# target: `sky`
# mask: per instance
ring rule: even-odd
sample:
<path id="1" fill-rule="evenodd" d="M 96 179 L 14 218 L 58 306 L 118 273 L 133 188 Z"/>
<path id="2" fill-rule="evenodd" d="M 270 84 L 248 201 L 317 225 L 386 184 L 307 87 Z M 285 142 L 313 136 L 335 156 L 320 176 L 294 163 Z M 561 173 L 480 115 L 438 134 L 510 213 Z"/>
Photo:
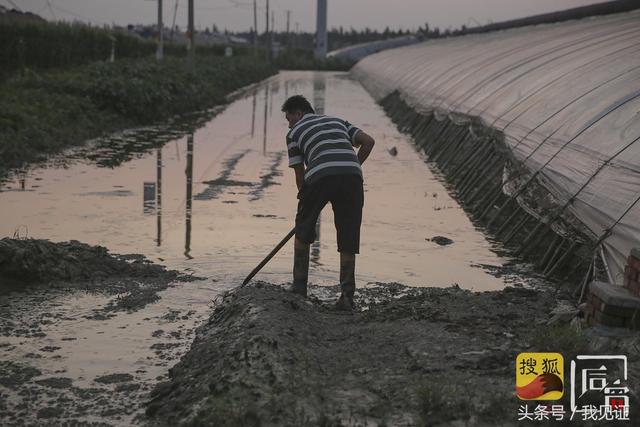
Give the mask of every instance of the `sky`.
<path id="1" fill-rule="evenodd" d="M 428 22 L 431 28 L 457 28 L 463 25 L 472 26 L 598 3 L 605 0 L 383 0 L 328 0 L 328 26 L 361 29 L 368 28 L 382 30 L 388 26 L 393 29 L 414 30 Z M 0 5 L 11 8 L 17 6 L 22 10 L 36 13 L 49 20 L 79 20 L 99 25 L 149 24 L 157 22 L 157 0 L 0 0 Z M 196 27 L 203 29 L 214 24 L 219 28 L 234 31 L 245 31 L 253 26 L 253 0 L 194 0 Z M 276 31 L 286 30 L 286 11 L 291 10 L 290 31 L 315 31 L 316 0 L 270 0 L 270 8 L 274 13 Z M 186 26 L 187 14 L 187 0 L 164 0 L 164 24 L 170 27 L 174 13 L 177 2 L 176 24 L 182 27 Z M 258 29 L 261 33 L 265 28 L 265 0 L 257 0 L 258 10 Z"/>

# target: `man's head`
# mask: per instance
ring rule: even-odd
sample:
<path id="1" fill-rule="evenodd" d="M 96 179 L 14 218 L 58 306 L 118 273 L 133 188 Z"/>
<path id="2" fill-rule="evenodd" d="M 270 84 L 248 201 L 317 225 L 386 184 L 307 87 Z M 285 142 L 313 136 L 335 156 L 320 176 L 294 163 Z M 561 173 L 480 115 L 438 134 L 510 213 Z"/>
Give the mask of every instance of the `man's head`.
<path id="1" fill-rule="evenodd" d="M 294 95 L 287 99 L 282 106 L 282 112 L 284 112 L 286 118 L 289 123 L 289 128 L 294 127 L 299 120 L 306 114 L 314 114 L 314 110 L 308 100 L 304 96 L 300 95 Z"/>

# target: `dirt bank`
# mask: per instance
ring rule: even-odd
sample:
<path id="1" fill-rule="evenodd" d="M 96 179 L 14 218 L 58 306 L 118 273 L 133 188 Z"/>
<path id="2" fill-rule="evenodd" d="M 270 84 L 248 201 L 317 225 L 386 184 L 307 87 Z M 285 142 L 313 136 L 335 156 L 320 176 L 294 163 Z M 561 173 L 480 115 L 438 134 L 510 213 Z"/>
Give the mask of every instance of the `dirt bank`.
<path id="1" fill-rule="evenodd" d="M 170 372 L 170 381 L 159 385 L 155 390 L 147 411 L 151 425 L 395 425 L 447 425 L 455 421 L 471 425 L 495 425 L 516 424 L 518 403 L 513 391 L 516 354 L 522 351 L 561 351 L 567 356 L 587 349 L 587 339 L 568 325 L 576 312 L 550 291 L 511 287 L 499 292 L 474 293 L 457 288 L 410 288 L 395 284 L 380 284 L 360 291 L 357 296 L 358 312 L 347 314 L 333 310 L 331 303 L 337 294 L 337 288 L 312 288 L 313 298 L 305 300 L 285 292 L 281 286 L 258 283 L 227 294 L 206 323 L 199 328 L 190 352 Z"/>
<path id="2" fill-rule="evenodd" d="M 135 254 L 125 255 L 110 254 L 106 248 L 99 246 L 92 246 L 75 241 L 56 243 L 45 240 L 3 238 L 0 242 L 0 293 L 30 287 L 78 289 L 120 296 L 107 306 L 95 312 L 95 316 L 108 316 L 115 311 L 133 311 L 159 299 L 157 292 L 166 289 L 173 281 L 191 281 L 193 277 L 184 275 L 176 271 L 167 270 L 162 266 L 153 264 L 143 256 Z"/>

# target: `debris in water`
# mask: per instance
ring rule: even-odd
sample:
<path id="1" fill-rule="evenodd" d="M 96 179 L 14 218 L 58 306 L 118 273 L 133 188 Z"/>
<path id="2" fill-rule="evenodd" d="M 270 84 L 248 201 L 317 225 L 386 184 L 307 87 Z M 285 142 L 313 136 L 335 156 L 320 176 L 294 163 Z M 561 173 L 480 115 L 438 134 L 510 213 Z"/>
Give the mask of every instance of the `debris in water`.
<path id="1" fill-rule="evenodd" d="M 430 239 L 426 239 L 426 240 L 434 242 L 441 246 L 445 246 L 454 243 L 453 240 L 443 236 L 435 236 Z"/>

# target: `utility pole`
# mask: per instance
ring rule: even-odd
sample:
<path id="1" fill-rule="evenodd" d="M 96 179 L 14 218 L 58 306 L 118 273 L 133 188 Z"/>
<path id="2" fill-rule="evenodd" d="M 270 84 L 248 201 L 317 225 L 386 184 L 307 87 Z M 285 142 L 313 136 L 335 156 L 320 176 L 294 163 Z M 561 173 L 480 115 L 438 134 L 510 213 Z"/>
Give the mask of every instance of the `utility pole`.
<path id="1" fill-rule="evenodd" d="M 257 55 L 258 49 L 258 38 L 257 17 L 257 0 L 253 0 L 253 4 L 254 24 L 254 37 L 253 41 L 254 45 L 254 54 Z"/>
<path id="2" fill-rule="evenodd" d="M 271 15 L 271 30 L 269 39 L 270 41 L 270 48 L 273 49 L 273 35 L 276 31 L 275 30 L 275 11 L 272 10 Z"/>
<path id="3" fill-rule="evenodd" d="M 286 10 L 287 18 L 286 25 L 286 29 L 287 35 L 290 31 L 290 20 L 291 10 Z"/>
<path id="4" fill-rule="evenodd" d="M 173 17 L 172 25 L 170 35 L 170 40 L 173 41 L 175 28 L 175 23 L 177 14 L 178 4 L 178 0 L 175 0 L 174 12 Z"/>
<path id="5" fill-rule="evenodd" d="M 320 61 L 325 59 L 327 52 L 327 0 L 317 0 L 317 23 L 315 47 L 315 57 L 316 61 Z"/>
<path id="6" fill-rule="evenodd" d="M 290 31 L 290 20 L 291 10 L 286 10 L 287 19 L 286 20 L 286 35 L 287 45 L 287 49 L 288 51 L 291 47 L 290 38 L 291 40 Z"/>
<path id="7" fill-rule="evenodd" d="M 266 51 L 266 55 L 267 61 L 269 61 L 271 57 L 271 44 L 269 28 L 269 0 L 266 0 L 266 27 L 265 36 L 267 47 Z"/>
<path id="8" fill-rule="evenodd" d="M 163 59 L 163 0 L 158 0 L 158 44 L 156 54 L 156 59 L 159 61 Z"/>
<path id="9" fill-rule="evenodd" d="M 188 70 L 192 73 L 195 69 L 195 57 L 194 28 L 194 0 L 188 0 L 188 49 L 187 60 Z"/>

